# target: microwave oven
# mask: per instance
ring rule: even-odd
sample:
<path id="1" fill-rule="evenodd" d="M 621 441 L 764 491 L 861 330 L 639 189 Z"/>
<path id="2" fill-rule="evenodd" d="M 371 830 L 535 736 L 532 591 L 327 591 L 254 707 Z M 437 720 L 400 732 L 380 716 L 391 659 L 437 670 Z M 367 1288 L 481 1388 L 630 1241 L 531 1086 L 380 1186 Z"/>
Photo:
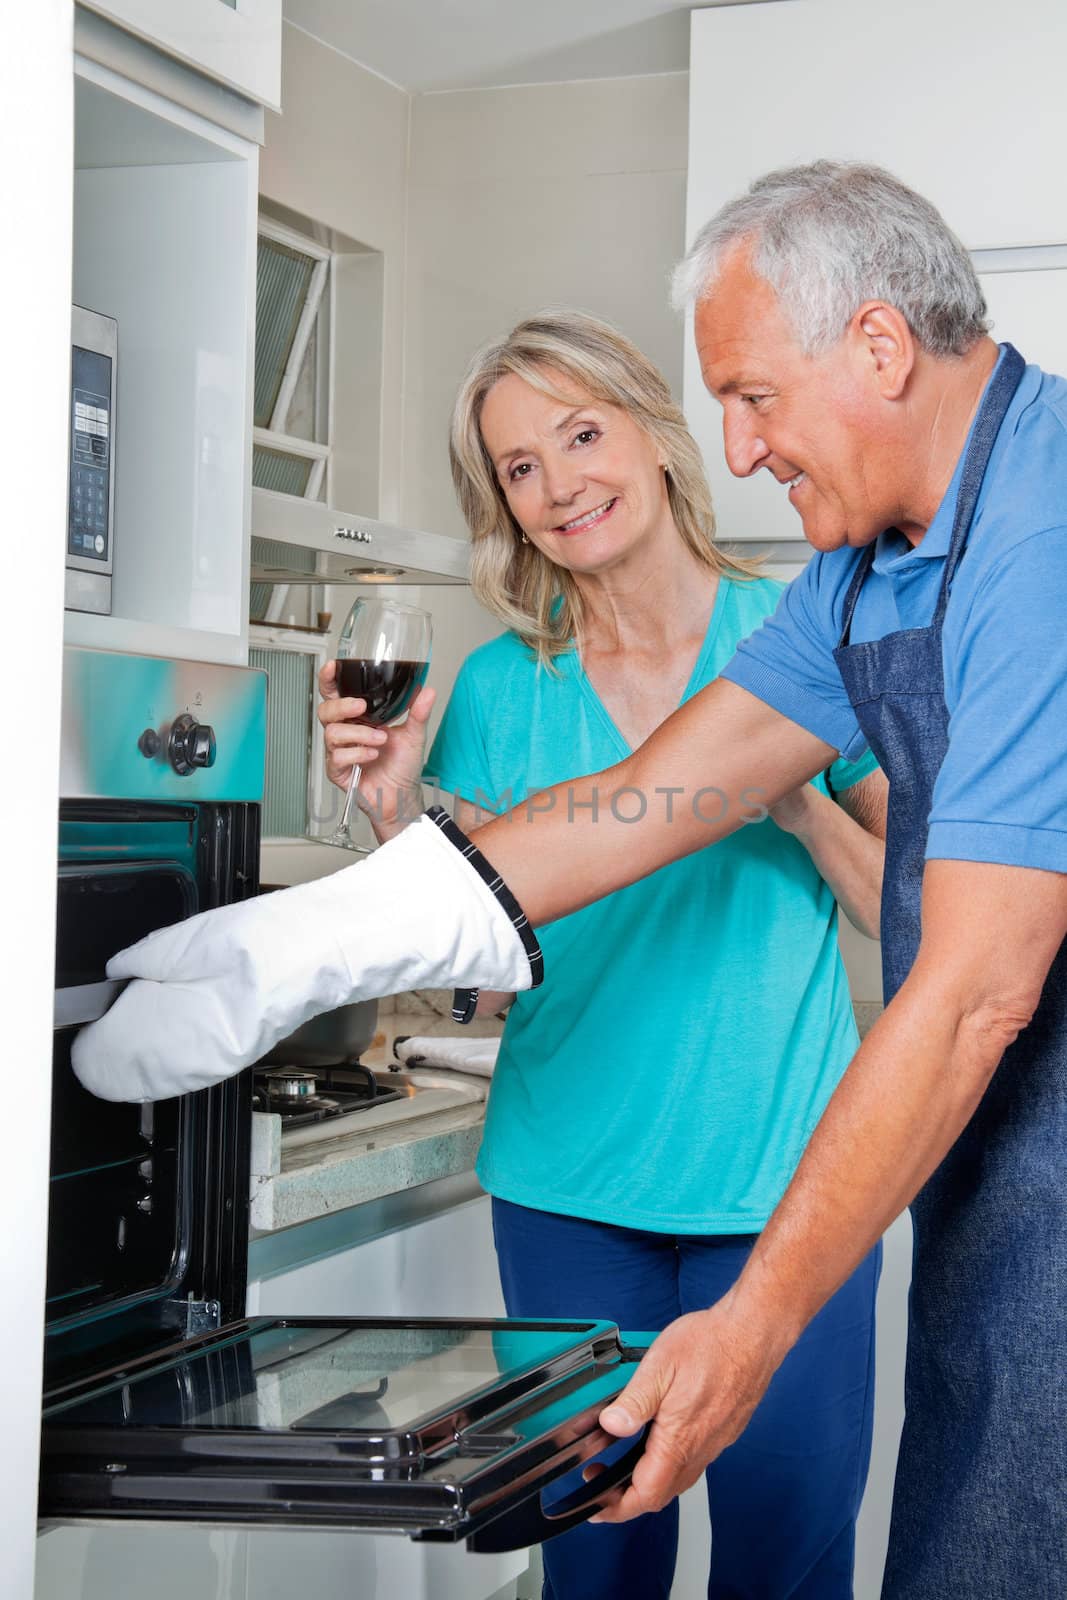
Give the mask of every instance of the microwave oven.
<path id="1" fill-rule="evenodd" d="M 66 609 L 110 615 L 112 603 L 114 496 L 115 410 L 117 366 L 117 322 L 106 316 L 76 305 L 72 306 L 69 430 L 70 434 L 65 597 Z"/>

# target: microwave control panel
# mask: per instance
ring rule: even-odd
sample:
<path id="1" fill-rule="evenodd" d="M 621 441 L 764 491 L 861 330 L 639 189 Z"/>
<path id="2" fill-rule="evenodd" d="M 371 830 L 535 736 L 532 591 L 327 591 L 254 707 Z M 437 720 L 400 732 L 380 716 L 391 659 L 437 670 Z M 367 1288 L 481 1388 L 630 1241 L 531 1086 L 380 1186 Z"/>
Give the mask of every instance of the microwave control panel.
<path id="1" fill-rule="evenodd" d="M 112 359 L 97 352 L 83 349 L 75 345 L 72 351 L 71 447 L 68 522 L 68 553 L 107 563 L 110 553 L 109 500 L 112 422 L 111 385 Z"/>
<path id="2" fill-rule="evenodd" d="M 74 306 L 72 320 L 69 487 L 67 537 L 67 607 L 110 614 L 114 491 L 114 404 L 117 349 L 117 326 L 114 320 Z"/>

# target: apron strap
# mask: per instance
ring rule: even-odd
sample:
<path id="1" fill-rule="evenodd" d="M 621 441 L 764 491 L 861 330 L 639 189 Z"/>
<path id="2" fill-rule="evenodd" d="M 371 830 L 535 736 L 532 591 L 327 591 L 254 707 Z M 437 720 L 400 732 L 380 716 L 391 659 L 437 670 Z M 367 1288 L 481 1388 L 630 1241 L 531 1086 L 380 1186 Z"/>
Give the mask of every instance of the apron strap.
<path id="1" fill-rule="evenodd" d="M 1001 346 L 1003 356 L 985 391 L 974 423 L 960 483 L 949 550 L 945 562 L 933 623 L 938 627 L 943 623 L 951 587 L 957 567 L 965 551 L 975 509 L 987 467 L 999 432 L 1012 399 L 1025 371 L 1025 361 L 1014 347 L 1007 343 Z"/>
<path id="2" fill-rule="evenodd" d="M 932 625 L 939 629 L 943 623 L 952 582 L 965 550 L 972 520 L 986 470 L 999 431 L 1016 390 L 1025 372 L 1025 361 L 1012 345 L 1005 343 L 1000 347 L 1003 355 L 984 393 L 972 430 L 958 493 L 950 545 L 945 563 Z M 861 588 L 874 563 L 877 542 L 867 547 L 857 565 L 844 601 L 839 649 L 849 646 L 854 612 Z"/>
<path id="3" fill-rule="evenodd" d="M 844 602 L 842 628 L 838 648 L 846 648 L 850 643 L 850 634 L 854 611 L 860 591 L 873 563 L 875 554 L 875 544 L 871 543 L 864 551 L 856 567 Z"/>

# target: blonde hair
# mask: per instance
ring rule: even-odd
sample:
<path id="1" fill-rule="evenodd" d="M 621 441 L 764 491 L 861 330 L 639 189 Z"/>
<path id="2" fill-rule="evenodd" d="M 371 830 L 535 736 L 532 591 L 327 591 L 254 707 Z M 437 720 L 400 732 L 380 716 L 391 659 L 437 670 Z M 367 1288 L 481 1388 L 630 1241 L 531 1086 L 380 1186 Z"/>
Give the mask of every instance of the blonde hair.
<path id="1" fill-rule="evenodd" d="M 748 579 L 757 576 L 759 564 L 730 555 L 716 544 L 714 512 L 699 450 L 663 376 L 641 352 L 613 327 L 580 312 L 545 312 L 519 323 L 506 338 L 477 353 L 459 390 L 452 414 L 449 454 L 455 491 L 472 538 L 471 584 L 478 601 L 523 639 L 544 666 L 580 637 L 584 611 L 580 591 L 572 575 L 523 540 L 480 433 L 481 411 L 491 389 L 505 375 L 514 374 L 546 395 L 567 402 L 551 379 L 556 374 L 576 385 L 592 399 L 621 409 L 656 445 L 664 457 L 667 494 L 672 517 L 684 544 L 710 572 Z"/>

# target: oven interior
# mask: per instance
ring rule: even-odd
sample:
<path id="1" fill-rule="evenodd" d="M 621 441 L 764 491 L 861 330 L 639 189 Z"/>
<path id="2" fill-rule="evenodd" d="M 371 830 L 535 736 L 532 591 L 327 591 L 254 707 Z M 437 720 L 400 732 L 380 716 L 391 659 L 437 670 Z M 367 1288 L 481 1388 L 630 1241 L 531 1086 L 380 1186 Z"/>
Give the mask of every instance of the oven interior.
<path id="1" fill-rule="evenodd" d="M 251 1108 L 249 1075 L 197 1094 L 146 1105 L 105 1102 L 83 1090 L 70 1068 L 74 1027 L 57 1027 L 54 1036 L 46 1327 L 46 1386 L 61 1385 L 90 1370 L 244 1312 L 248 1206 L 246 1175 Z M 103 981 L 109 957 L 155 929 L 255 891 L 259 808 L 241 803 L 184 806 L 78 801 L 61 806 L 57 915 L 56 986 L 65 991 Z"/>

